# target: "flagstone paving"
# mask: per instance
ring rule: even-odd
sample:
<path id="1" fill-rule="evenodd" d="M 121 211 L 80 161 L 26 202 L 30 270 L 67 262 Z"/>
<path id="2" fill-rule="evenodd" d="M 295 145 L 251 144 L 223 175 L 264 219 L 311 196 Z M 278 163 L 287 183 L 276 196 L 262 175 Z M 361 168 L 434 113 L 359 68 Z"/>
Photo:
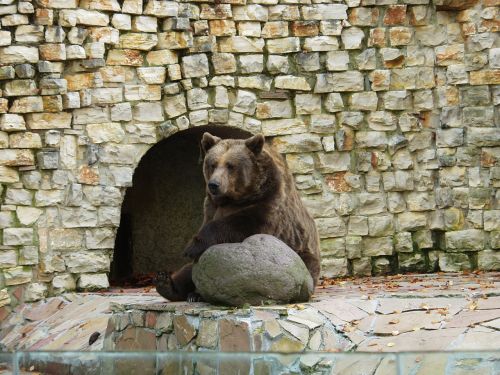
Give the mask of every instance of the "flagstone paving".
<path id="1" fill-rule="evenodd" d="M 312 302 L 300 305 L 255 307 L 240 309 L 230 309 L 212 306 L 204 303 L 170 303 L 158 295 L 151 288 L 93 293 L 66 294 L 37 303 L 21 305 L 0 323 L 0 349 L 5 350 L 69 350 L 96 351 L 106 349 L 153 349 L 162 350 L 181 349 L 197 350 L 208 349 L 301 351 L 315 350 L 386 352 L 425 350 L 498 350 L 500 346 L 500 273 L 481 273 L 477 274 L 454 274 L 410 275 L 329 281 L 319 287 Z"/>

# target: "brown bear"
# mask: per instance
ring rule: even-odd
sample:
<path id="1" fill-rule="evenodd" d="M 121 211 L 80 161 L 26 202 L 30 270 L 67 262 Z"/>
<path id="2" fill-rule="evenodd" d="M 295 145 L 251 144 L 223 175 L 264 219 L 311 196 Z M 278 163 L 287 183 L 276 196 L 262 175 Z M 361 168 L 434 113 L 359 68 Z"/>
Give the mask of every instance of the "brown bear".
<path id="1" fill-rule="evenodd" d="M 282 156 L 266 143 L 263 135 L 256 135 L 245 140 L 223 139 L 204 132 L 201 145 L 205 155 L 203 169 L 206 186 L 206 194 L 204 206 L 204 222 L 200 229 L 187 246 L 184 253 L 195 262 L 206 249 L 215 244 L 241 242 L 249 236 L 260 233 L 272 235 L 283 241 L 299 255 L 307 267 L 316 285 L 320 275 L 320 261 L 319 238 L 315 223 L 303 204 L 296 189 L 293 178 Z M 172 301 L 195 299 L 195 286 L 191 278 L 192 264 L 188 264 L 171 275 L 159 274 L 156 281 L 156 290 L 164 297 Z"/>

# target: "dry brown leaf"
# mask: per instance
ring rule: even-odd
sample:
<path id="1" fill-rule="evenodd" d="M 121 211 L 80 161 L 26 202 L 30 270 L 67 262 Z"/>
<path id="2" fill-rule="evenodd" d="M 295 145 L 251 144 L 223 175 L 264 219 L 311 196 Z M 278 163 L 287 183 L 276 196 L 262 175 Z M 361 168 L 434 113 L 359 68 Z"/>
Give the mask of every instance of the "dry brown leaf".
<path id="1" fill-rule="evenodd" d="M 441 315 L 443 315 L 443 316 L 448 314 L 449 310 L 448 312 L 448 308 L 441 308 L 436 311 Z"/>
<path id="2" fill-rule="evenodd" d="M 390 322 L 389 320 L 389 324 L 397 324 L 401 321 L 400 320 L 396 318 L 394 320 L 393 318 Z"/>

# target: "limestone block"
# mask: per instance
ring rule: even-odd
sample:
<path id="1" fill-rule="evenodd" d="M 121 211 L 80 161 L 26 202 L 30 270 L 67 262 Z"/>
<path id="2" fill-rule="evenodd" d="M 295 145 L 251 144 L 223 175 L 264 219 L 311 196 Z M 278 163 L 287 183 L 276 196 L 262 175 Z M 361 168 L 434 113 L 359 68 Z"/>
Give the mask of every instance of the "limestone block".
<path id="1" fill-rule="evenodd" d="M 0 48 L 0 60 L 4 64 L 35 63 L 39 61 L 39 52 L 37 47 L 17 46 L 10 46 L 8 47 Z"/>
<path id="2" fill-rule="evenodd" d="M 26 130 L 25 121 L 23 116 L 15 114 L 2 114 L 4 115 L 0 115 L 0 129 L 3 131 L 9 132 L 14 131 L 19 131 Z"/>
<path id="3" fill-rule="evenodd" d="M 264 56 L 261 54 L 256 54 L 254 55 L 242 55 L 238 57 L 240 69 L 242 74 L 260 73 L 264 70 Z"/>
<path id="4" fill-rule="evenodd" d="M 34 238 L 33 228 L 5 228 L 3 231 L 3 244 L 8 246 L 25 245 L 32 245 Z"/>
<path id="5" fill-rule="evenodd" d="M 9 268 L 3 270 L 4 274 L 5 285 L 9 286 L 29 283 L 33 279 L 32 271 L 30 267 L 22 266 L 17 267 Z"/>
<path id="6" fill-rule="evenodd" d="M 60 275 L 56 275 L 52 280 L 52 289 L 55 294 L 59 294 L 68 291 L 72 291 L 76 289 L 76 284 L 74 279 L 72 275 L 70 274 L 62 274 Z"/>
<path id="7" fill-rule="evenodd" d="M 32 150 L 22 149 L 0 149 L 0 165 L 9 166 L 27 166 L 34 165 L 34 156 Z"/>
<path id="8" fill-rule="evenodd" d="M 314 91 L 316 93 L 338 92 L 351 91 L 363 91 L 364 87 L 364 81 L 363 76 L 360 72 L 354 71 L 346 71 L 348 72 L 334 73 L 325 73 L 317 74 L 317 79 Z"/>
<path id="9" fill-rule="evenodd" d="M 305 133 L 306 134 L 298 134 L 286 135 L 273 138 L 272 143 L 275 148 L 281 153 L 300 152 L 305 152 L 318 151 L 322 150 L 321 138 L 319 136 Z"/>
<path id="10" fill-rule="evenodd" d="M 271 77 L 261 74 L 258 75 L 244 76 L 238 77 L 238 86 L 243 88 L 254 89 L 265 91 L 271 91 L 272 80 L 273 81 Z"/>
<path id="11" fill-rule="evenodd" d="M 195 55 L 185 56 L 182 59 L 182 68 L 184 77 L 187 78 L 201 77 L 209 74 L 208 57 L 204 54 L 199 54 Z"/>
<path id="12" fill-rule="evenodd" d="M 106 273 L 90 273 L 88 274 L 81 274 L 78 279 L 77 285 L 78 289 L 85 290 L 96 290 L 105 289 L 109 287 L 108 279 Z"/>
<path id="13" fill-rule="evenodd" d="M 251 38 L 243 36 L 234 36 L 221 39 L 219 43 L 219 48 L 220 52 L 231 53 L 258 53 L 263 52 L 264 44 L 264 40 L 259 38 Z"/>
<path id="14" fill-rule="evenodd" d="M 153 0 L 147 2 L 144 10 L 144 14 L 157 17 L 178 17 L 179 5 L 176 1 L 163 1 Z M 137 12 L 140 13 L 138 6 L 137 8 Z"/>
<path id="15" fill-rule="evenodd" d="M 162 106 L 160 102 L 144 102 L 135 104 L 132 111 L 133 113 L 133 117 L 135 120 L 149 122 L 149 121 L 156 122 L 163 121 L 164 117 L 162 109 Z"/>
<path id="16" fill-rule="evenodd" d="M 9 136 L 9 144 L 11 148 L 25 149 L 34 148 L 41 148 L 42 144 L 40 135 L 38 133 L 24 132 L 22 133 L 14 133 Z"/>
<path id="17" fill-rule="evenodd" d="M 347 10 L 347 6 L 343 4 L 317 4 L 309 6 L 302 6 L 301 11 L 302 15 L 305 20 L 340 20 L 347 19 L 347 15 L 346 10 Z"/>
<path id="18" fill-rule="evenodd" d="M 119 46 L 120 48 L 127 49 L 142 50 L 149 51 L 158 44 L 158 38 L 156 34 L 148 33 L 129 33 L 120 35 Z"/>
<path id="19" fill-rule="evenodd" d="M 485 238 L 485 234 L 483 231 L 476 229 L 470 229 L 466 230 L 445 232 L 445 245 L 447 251 L 476 251 L 484 249 Z"/>
<path id="20" fill-rule="evenodd" d="M 344 48 L 348 50 L 355 49 L 361 49 L 364 41 L 365 35 L 362 29 L 356 27 L 352 27 L 343 30 L 341 36 L 342 41 Z"/>
<path id="21" fill-rule="evenodd" d="M 3 268 L 9 268 L 14 267 L 18 265 L 17 260 L 18 256 L 16 250 L 1 250 L 0 253 L 0 269 Z"/>

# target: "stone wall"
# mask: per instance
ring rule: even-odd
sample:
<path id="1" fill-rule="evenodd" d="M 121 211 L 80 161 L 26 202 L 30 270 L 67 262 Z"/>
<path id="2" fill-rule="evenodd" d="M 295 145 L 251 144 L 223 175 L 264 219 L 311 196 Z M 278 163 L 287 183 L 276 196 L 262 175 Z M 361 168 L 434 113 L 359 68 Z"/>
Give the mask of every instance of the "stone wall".
<path id="1" fill-rule="evenodd" d="M 0 306 L 38 299 L 67 290 L 108 287 L 107 277 L 125 189 L 130 186 L 135 166 L 149 148 L 163 138 L 191 127 L 217 123 L 265 134 L 286 157 L 309 208 L 316 219 L 322 240 L 324 273 L 330 276 L 378 274 L 399 271 L 500 269 L 500 139 L 498 107 L 500 100 L 500 53 L 498 38 L 498 0 L 469 1 L 449 0 L 348 0 L 341 2 L 298 0 L 256 0 L 246 5 L 244 0 L 201 1 L 83 0 L 0 0 L 0 173 L 1 193 Z"/>

